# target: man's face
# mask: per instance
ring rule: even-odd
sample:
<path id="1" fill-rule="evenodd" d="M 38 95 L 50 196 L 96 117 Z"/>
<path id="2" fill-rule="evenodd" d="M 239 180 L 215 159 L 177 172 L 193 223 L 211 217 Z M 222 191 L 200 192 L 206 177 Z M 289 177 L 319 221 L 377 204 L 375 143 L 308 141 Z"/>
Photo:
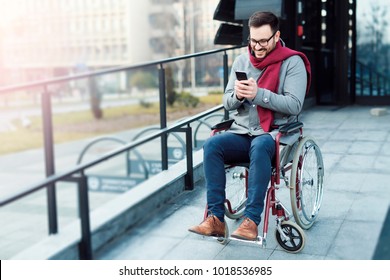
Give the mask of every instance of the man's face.
<path id="1" fill-rule="evenodd" d="M 255 27 L 250 27 L 250 35 L 249 42 L 250 46 L 254 53 L 256 58 L 261 59 L 265 58 L 275 47 L 278 41 L 280 36 L 280 32 L 278 31 L 275 33 L 272 32 L 270 25 L 265 25 L 257 28 Z"/>

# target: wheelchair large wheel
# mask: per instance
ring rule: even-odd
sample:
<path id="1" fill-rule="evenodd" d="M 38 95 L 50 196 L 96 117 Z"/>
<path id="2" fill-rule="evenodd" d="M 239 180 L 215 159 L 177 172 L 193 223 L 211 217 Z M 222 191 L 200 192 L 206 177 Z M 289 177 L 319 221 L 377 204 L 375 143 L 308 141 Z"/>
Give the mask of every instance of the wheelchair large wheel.
<path id="1" fill-rule="evenodd" d="M 286 238 L 284 238 L 282 234 L 278 231 L 278 229 L 275 230 L 275 236 L 278 243 L 282 248 L 288 252 L 293 253 L 297 253 L 301 251 L 304 247 L 305 243 L 305 235 L 302 229 L 296 224 L 290 221 L 283 221 L 281 224 L 281 229 Z"/>
<path id="2" fill-rule="evenodd" d="M 320 149 L 314 140 L 310 137 L 303 137 L 300 141 L 294 155 L 291 172 L 290 191 L 291 204 L 294 217 L 297 224 L 303 229 L 308 229 L 312 226 L 318 215 L 323 197 L 323 187 L 324 167 L 322 155 Z"/>
<path id="3" fill-rule="evenodd" d="M 225 166 L 226 184 L 226 189 L 225 214 L 228 218 L 233 219 L 238 219 L 242 217 L 245 209 L 247 198 L 247 183 L 248 171 L 246 167 L 240 166 Z"/>

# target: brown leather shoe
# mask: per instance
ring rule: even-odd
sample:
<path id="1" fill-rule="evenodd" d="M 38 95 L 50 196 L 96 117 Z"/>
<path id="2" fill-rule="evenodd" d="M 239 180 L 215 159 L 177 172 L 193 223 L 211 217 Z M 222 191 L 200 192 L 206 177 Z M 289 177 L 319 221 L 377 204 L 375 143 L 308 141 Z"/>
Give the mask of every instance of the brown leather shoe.
<path id="1" fill-rule="evenodd" d="M 249 218 L 245 218 L 239 227 L 232 233 L 231 237 L 238 238 L 236 239 L 251 240 L 256 240 L 256 239 L 258 235 L 258 228 L 256 224 L 250 219 Z"/>
<path id="2" fill-rule="evenodd" d="M 191 232 L 206 236 L 212 236 L 223 237 L 225 234 L 225 222 L 221 222 L 216 216 L 212 215 L 210 215 L 199 225 L 194 226 L 188 229 Z"/>

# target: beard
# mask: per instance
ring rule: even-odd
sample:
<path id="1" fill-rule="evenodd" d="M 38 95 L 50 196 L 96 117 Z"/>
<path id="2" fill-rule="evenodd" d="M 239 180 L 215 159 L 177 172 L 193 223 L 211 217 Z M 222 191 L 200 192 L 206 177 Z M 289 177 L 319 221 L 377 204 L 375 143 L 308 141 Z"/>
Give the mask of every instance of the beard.
<path id="1" fill-rule="evenodd" d="M 252 51 L 252 53 L 256 58 L 261 60 L 265 58 L 267 55 L 273 51 L 276 45 L 276 42 L 274 41 L 273 40 L 272 44 L 267 47 L 262 47 L 259 49 L 255 49 L 256 45 L 255 47 L 251 47 Z"/>

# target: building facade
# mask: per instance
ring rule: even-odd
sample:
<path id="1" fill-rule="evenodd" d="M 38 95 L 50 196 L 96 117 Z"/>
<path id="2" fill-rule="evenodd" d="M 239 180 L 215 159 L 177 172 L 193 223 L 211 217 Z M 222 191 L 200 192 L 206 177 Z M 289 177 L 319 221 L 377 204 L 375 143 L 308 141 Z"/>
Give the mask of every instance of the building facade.
<path id="1" fill-rule="evenodd" d="M 89 70 L 95 70 L 125 65 L 130 65 L 213 48 L 212 42 L 216 24 L 213 24 L 212 14 L 218 1 L 154 0 L 135 1 L 135 0 L 20 0 L 11 1 L 0 0 L 3 12 L 0 18 L 0 69 L 2 73 L 1 85 L 15 84 L 45 79 L 55 76 L 62 76 Z"/>

